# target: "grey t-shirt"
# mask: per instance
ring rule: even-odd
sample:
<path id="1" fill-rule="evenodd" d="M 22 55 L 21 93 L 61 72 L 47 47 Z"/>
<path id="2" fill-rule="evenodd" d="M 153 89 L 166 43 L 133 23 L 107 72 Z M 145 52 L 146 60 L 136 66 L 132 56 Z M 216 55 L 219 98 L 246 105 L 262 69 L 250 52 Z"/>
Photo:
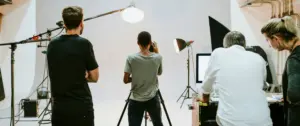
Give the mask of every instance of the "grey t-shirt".
<path id="1" fill-rule="evenodd" d="M 158 88 L 158 80 L 157 76 L 162 74 L 162 57 L 160 54 L 154 53 L 150 53 L 150 55 L 149 56 L 145 56 L 140 53 L 136 53 L 136 54 L 129 55 L 126 61 L 125 72 L 130 73 L 132 76 L 131 90 L 132 94 L 131 93 L 130 99 L 138 101 L 147 101 L 151 99 L 156 95 Z"/>

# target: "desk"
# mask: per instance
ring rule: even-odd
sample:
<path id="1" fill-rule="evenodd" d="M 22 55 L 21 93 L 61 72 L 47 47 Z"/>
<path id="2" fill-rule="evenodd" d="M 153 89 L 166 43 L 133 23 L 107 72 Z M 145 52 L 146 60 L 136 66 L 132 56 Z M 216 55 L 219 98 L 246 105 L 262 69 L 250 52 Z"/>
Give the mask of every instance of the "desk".
<path id="1" fill-rule="evenodd" d="M 273 126 L 283 126 L 284 118 L 284 116 L 283 103 L 279 101 L 282 97 L 282 95 L 280 94 L 271 93 L 267 93 L 266 96 L 267 99 L 269 104 L 270 112 L 271 117 L 273 122 Z M 208 106 L 199 106 L 199 121 L 201 125 L 202 126 L 218 126 L 215 121 L 217 109 L 218 107 L 218 99 L 216 98 L 211 98 L 211 100 Z"/>

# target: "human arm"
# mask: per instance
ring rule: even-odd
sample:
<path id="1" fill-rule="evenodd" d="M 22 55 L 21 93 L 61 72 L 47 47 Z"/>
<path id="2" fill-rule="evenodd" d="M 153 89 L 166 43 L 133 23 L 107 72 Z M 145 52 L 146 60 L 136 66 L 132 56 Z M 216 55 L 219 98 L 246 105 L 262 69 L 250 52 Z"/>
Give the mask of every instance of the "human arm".
<path id="1" fill-rule="evenodd" d="M 288 82 L 287 97 L 287 101 L 291 103 L 293 103 L 300 102 L 300 71 L 300 61 L 298 57 L 292 57 L 287 60 L 287 72 Z"/>
<path id="2" fill-rule="evenodd" d="M 130 73 L 124 72 L 123 82 L 126 84 L 127 84 L 132 82 L 132 78 L 130 77 Z"/>
<path id="3" fill-rule="evenodd" d="M 130 77 L 131 73 L 131 69 L 130 58 L 129 56 L 126 61 L 126 63 L 125 67 L 123 80 L 124 84 L 127 84 L 132 82 L 132 78 Z"/>
<path id="4" fill-rule="evenodd" d="M 86 66 L 86 79 L 88 82 L 97 83 L 99 78 L 99 71 L 98 64 L 95 58 L 93 47 L 91 43 L 89 41 L 88 44 L 86 51 L 85 57 L 86 59 L 85 58 L 86 62 L 85 60 Z"/>
<path id="5" fill-rule="evenodd" d="M 209 60 L 208 66 L 205 73 L 203 84 L 201 88 L 202 90 L 202 102 L 207 103 L 209 101 L 209 97 L 212 90 L 213 85 L 215 82 L 216 81 L 216 77 L 217 73 L 219 70 L 220 69 L 218 65 L 217 56 L 216 52 L 213 52 L 211 55 L 210 62 Z"/>
<path id="6" fill-rule="evenodd" d="M 160 65 L 158 69 L 158 75 L 161 75 L 163 71 L 162 60 L 162 56 L 160 59 Z"/>

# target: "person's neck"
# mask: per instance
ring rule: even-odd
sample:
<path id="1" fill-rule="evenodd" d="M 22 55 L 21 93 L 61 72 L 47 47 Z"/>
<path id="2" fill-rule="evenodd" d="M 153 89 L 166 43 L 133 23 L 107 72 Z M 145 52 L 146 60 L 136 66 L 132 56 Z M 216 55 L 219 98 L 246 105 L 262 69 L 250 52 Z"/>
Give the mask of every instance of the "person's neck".
<path id="1" fill-rule="evenodd" d="M 293 46 L 291 51 L 293 51 L 296 47 L 300 45 L 300 41 L 299 40 L 296 42 L 295 43 Z"/>
<path id="2" fill-rule="evenodd" d="M 66 35 L 80 35 L 80 31 L 77 27 L 77 29 L 73 29 L 69 30 L 66 31 Z"/>
<path id="3" fill-rule="evenodd" d="M 143 55 L 147 55 L 146 56 L 150 55 L 150 51 L 147 49 L 141 49 L 140 53 Z"/>

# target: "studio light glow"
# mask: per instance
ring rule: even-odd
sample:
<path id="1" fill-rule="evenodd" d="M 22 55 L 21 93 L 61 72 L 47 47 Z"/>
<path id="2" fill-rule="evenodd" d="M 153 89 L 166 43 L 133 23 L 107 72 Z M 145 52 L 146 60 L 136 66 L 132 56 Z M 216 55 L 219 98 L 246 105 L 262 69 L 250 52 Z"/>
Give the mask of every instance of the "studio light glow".
<path id="1" fill-rule="evenodd" d="M 144 16 L 144 12 L 141 10 L 132 6 L 133 7 L 129 7 L 125 9 L 125 10 L 121 12 L 121 17 L 122 15 L 123 20 L 129 23 L 134 24 L 132 23 L 137 23 L 143 20 Z"/>

